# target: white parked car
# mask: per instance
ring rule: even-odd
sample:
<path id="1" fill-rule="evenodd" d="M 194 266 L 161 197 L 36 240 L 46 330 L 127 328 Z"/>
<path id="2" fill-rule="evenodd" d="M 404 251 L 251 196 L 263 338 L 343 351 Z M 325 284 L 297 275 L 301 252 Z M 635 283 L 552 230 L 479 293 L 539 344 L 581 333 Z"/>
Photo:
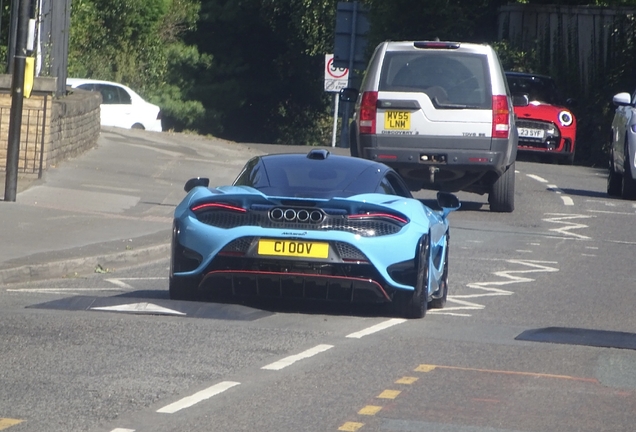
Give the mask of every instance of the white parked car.
<path id="1" fill-rule="evenodd" d="M 150 131 L 161 132 L 162 130 L 160 107 L 145 101 L 141 96 L 128 87 L 119 83 L 90 79 L 68 78 L 66 84 L 72 88 L 76 88 L 91 91 L 98 91 L 102 94 L 101 115 L 101 126 L 112 126 L 130 129 L 144 129 Z"/>

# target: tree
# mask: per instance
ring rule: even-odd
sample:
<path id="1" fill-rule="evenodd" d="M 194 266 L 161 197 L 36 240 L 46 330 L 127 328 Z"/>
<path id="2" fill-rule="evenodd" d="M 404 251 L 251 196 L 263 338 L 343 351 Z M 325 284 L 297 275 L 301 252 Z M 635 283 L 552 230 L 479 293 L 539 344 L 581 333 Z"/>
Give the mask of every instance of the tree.
<path id="1" fill-rule="evenodd" d="M 69 48 L 69 76 L 109 80 L 123 83 L 133 88 L 153 102 L 158 102 L 164 112 L 167 123 L 188 127 L 204 114 L 203 106 L 198 102 L 187 98 L 188 89 L 194 87 L 194 76 L 175 74 L 175 69 L 188 68 L 195 70 L 208 64 L 208 57 L 199 55 L 195 48 L 186 46 L 181 39 L 185 31 L 192 30 L 198 17 L 199 3 L 195 0 L 74 0 L 72 5 L 71 26 Z"/>

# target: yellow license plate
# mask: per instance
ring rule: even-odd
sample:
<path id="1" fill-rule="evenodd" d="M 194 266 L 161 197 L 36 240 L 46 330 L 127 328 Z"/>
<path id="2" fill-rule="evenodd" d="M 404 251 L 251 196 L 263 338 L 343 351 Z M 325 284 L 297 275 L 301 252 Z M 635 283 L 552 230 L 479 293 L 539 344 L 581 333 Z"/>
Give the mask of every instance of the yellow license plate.
<path id="1" fill-rule="evenodd" d="M 296 257 L 319 258 L 328 258 L 329 248 L 328 243 L 318 242 L 312 242 L 293 240 L 282 240 L 260 239 L 258 245 L 258 254 L 263 255 Z"/>
<path id="2" fill-rule="evenodd" d="M 385 111 L 385 123 L 384 128 L 387 130 L 410 130 L 410 117 L 411 113 L 407 111 Z"/>

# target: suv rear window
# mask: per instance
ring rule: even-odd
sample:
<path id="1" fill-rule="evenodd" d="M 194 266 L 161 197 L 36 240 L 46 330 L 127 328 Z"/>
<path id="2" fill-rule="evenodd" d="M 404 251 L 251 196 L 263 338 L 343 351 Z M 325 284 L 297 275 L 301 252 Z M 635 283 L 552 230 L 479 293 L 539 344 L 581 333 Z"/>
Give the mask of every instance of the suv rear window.
<path id="1" fill-rule="evenodd" d="M 386 52 L 379 85 L 379 91 L 408 92 L 422 92 L 427 94 L 435 106 L 440 109 L 469 108 L 491 109 L 492 103 L 490 81 L 486 56 L 445 51 L 441 52 Z"/>

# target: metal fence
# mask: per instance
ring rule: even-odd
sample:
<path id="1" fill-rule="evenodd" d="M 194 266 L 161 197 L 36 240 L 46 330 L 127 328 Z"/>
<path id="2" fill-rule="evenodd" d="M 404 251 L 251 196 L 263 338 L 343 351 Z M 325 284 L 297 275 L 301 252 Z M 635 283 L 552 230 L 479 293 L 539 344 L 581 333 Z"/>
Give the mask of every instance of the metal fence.
<path id="1" fill-rule="evenodd" d="M 49 102 L 49 97 L 45 95 L 43 107 L 37 108 L 30 108 L 24 107 L 22 118 L 22 126 L 20 138 L 20 143 L 18 167 L 18 173 L 29 174 L 37 174 L 39 179 L 42 175 L 46 126 L 47 106 Z M 3 105 L 0 109 L 0 140 L 7 143 L 9 130 L 10 114 L 11 108 Z M 0 171 L 4 171 L 4 164 L 1 164 Z"/>

